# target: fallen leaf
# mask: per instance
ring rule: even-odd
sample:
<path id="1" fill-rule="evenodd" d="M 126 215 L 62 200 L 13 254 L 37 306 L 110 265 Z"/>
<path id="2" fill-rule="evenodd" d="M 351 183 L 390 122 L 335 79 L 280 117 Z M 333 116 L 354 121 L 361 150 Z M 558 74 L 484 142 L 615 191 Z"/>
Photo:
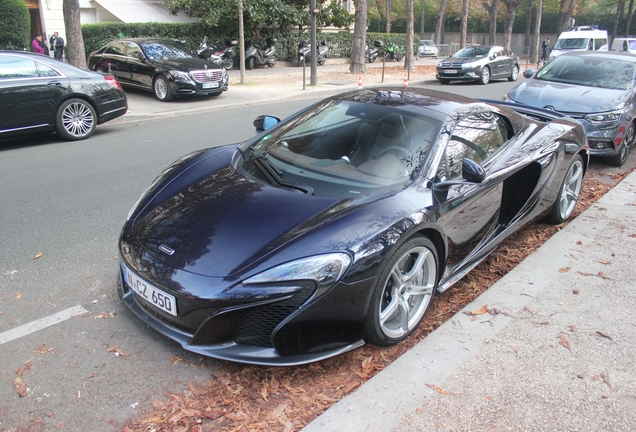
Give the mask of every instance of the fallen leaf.
<path id="1" fill-rule="evenodd" d="M 349 382 L 346 386 L 345 386 L 343 390 L 346 395 L 358 387 L 362 384 L 362 382 L 358 380 L 357 380 Z"/>
<path id="2" fill-rule="evenodd" d="M 558 270 L 560 274 L 561 273 L 566 273 L 571 269 L 568 267 L 563 267 Z"/>
<path id="3" fill-rule="evenodd" d="M 447 395 L 451 395 L 452 393 L 441 388 L 437 386 L 432 384 L 426 383 L 426 385 L 435 391 L 441 394 Z"/>
<path id="4" fill-rule="evenodd" d="M 26 386 L 20 377 L 18 376 L 14 381 L 13 383 L 19 396 L 21 397 L 25 397 L 27 392 Z"/>
<path id="5" fill-rule="evenodd" d="M 177 356 L 172 356 L 170 359 L 171 362 L 173 366 L 177 365 L 180 362 L 184 360 L 181 357 Z"/>
<path id="6" fill-rule="evenodd" d="M 596 332 L 596 333 L 611 340 L 614 340 L 612 336 L 605 332 L 599 331 Z"/>
<path id="7" fill-rule="evenodd" d="M 13 296 L 18 300 L 22 298 L 22 294 L 21 293 L 17 293 Z"/>
<path id="8" fill-rule="evenodd" d="M 582 245 L 583 244 L 582 241 L 580 241 L 580 240 L 575 243 L 578 245 Z"/>
<path id="9" fill-rule="evenodd" d="M 43 254 L 41 253 L 37 253 L 34 257 L 33 259 L 37 259 L 41 257 L 42 257 Z"/>
<path id="10" fill-rule="evenodd" d="M 579 294 L 579 290 L 577 289 L 576 289 L 571 292 L 574 294 Z"/>
<path id="11" fill-rule="evenodd" d="M 110 347 L 108 347 L 107 350 L 108 352 L 112 352 L 117 356 L 121 356 L 125 358 L 130 356 L 127 354 L 121 351 L 118 347 L 112 346 Z"/>
<path id="12" fill-rule="evenodd" d="M 489 306 L 485 305 L 479 309 L 471 311 L 471 314 L 474 315 L 480 315 L 485 313 L 488 311 L 488 307 Z"/>
<path id="13" fill-rule="evenodd" d="M 561 345 L 568 349 L 570 349 L 570 346 L 568 341 L 564 334 L 561 334 L 560 337 L 560 341 Z"/>
<path id="14" fill-rule="evenodd" d="M 604 279 L 611 280 L 612 280 L 612 278 L 603 274 L 600 270 L 598 273 L 598 276 Z"/>
<path id="15" fill-rule="evenodd" d="M 611 382 L 610 382 L 608 377 L 603 373 L 602 372 L 600 376 L 604 382 L 610 387 L 611 390 L 612 386 Z"/>
<path id="16" fill-rule="evenodd" d="M 611 263 L 611 260 L 598 260 L 596 261 L 602 264 L 605 264 L 606 265 Z"/>
<path id="17" fill-rule="evenodd" d="M 594 276 L 594 274 L 590 273 L 580 272 L 582 271 L 578 271 L 576 272 L 584 276 Z"/>

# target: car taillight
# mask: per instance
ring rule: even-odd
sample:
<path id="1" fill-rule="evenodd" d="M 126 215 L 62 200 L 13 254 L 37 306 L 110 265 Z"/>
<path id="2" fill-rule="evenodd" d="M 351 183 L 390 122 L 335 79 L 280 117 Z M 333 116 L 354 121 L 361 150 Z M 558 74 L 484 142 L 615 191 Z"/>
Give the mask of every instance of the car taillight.
<path id="1" fill-rule="evenodd" d="M 115 76 L 111 75 L 108 75 L 103 78 L 107 81 L 105 82 L 107 82 L 113 86 L 121 90 L 123 90 L 123 89 L 117 80 Z"/>

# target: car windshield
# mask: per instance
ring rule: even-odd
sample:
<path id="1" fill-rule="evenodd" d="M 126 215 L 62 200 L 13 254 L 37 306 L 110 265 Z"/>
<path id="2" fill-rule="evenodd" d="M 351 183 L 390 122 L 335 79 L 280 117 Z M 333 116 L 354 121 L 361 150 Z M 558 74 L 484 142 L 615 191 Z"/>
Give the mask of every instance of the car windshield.
<path id="1" fill-rule="evenodd" d="M 554 46 L 554 50 L 578 49 L 586 49 L 588 44 L 588 38 L 571 38 L 567 39 L 566 38 L 562 39 L 558 39 Z"/>
<path id="2" fill-rule="evenodd" d="M 263 137 L 246 152 L 245 170 L 262 179 L 272 179 L 265 173 L 261 173 L 263 162 L 278 173 L 278 182 L 304 190 L 310 190 L 315 196 L 344 197 L 366 194 L 379 188 L 393 188 L 409 184 L 427 157 L 440 127 L 438 121 L 415 114 L 411 111 L 400 107 L 331 99 L 321 103 Z"/>
<path id="3" fill-rule="evenodd" d="M 626 90 L 634 87 L 635 73 L 635 63 L 625 60 L 585 56 L 573 56 L 567 55 L 558 57 L 547 65 L 537 73 L 536 78 L 540 80 L 585 86 L 621 90 Z"/>
<path id="4" fill-rule="evenodd" d="M 176 43 L 153 42 L 151 43 L 144 43 L 142 46 L 147 56 L 152 60 L 166 60 L 184 58 L 190 58 L 194 57 L 192 53 L 188 52 L 185 47 Z"/>
<path id="5" fill-rule="evenodd" d="M 473 46 L 471 47 L 466 47 L 462 49 L 455 53 L 452 57 L 455 58 L 465 58 L 482 57 L 487 56 L 491 48 L 490 46 Z"/>

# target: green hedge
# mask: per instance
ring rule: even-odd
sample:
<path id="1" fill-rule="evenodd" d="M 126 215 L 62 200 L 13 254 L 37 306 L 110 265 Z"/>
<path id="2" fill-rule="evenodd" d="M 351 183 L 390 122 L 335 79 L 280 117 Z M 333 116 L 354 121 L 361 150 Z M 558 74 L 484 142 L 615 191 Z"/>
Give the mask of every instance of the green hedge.
<path id="1" fill-rule="evenodd" d="M 30 43 L 32 35 L 30 35 L 30 16 L 26 4 L 23 0 L 0 0 L 0 17 L 2 17 L 2 25 L 0 25 L 0 49 L 8 49 L 17 50 L 30 49 Z"/>
<path id="2" fill-rule="evenodd" d="M 217 34 L 212 28 L 200 23 L 192 24 L 144 23 L 102 23 L 82 25 L 82 30 L 85 48 L 87 55 L 113 40 L 118 38 L 149 37 L 159 37 L 171 39 L 184 39 L 191 50 L 195 50 L 204 36 L 208 36 L 212 44 L 222 47 L 227 35 Z M 264 47 L 268 37 L 277 37 L 277 56 L 279 60 L 293 61 L 297 59 L 298 45 L 302 40 L 310 40 L 310 32 L 300 32 L 292 30 L 270 29 L 260 29 L 253 40 L 256 45 Z M 353 32 L 342 31 L 344 32 L 318 32 L 317 39 L 318 43 L 325 41 L 330 47 L 329 58 L 351 58 Z M 367 33 L 367 41 L 370 45 L 374 40 L 379 39 L 386 43 L 393 42 L 401 46 L 405 46 L 406 34 Z M 419 39 L 416 35 L 413 49 L 416 49 Z M 229 37 L 237 38 L 237 35 L 229 35 Z"/>

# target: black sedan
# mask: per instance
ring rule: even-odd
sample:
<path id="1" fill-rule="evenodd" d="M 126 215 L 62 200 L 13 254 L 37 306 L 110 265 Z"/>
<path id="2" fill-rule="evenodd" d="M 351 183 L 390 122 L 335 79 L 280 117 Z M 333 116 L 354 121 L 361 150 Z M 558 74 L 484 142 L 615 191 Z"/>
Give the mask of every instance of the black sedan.
<path id="1" fill-rule="evenodd" d="M 152 91 L 160 101 L 170 101 L 177 95 L 202 94 L 218 96 L 228 89 L 229 78 L 220 58 L 215 55 L 206 60 L 188 51 L 184 43 L 180 41 L 146 38 L 116 40 L 88 55 L 88 68 L 97 71 L 107 71 L 116 76 L 122 85 Z"/>
<path id="2" fill-rule="evenodd" d="M 97 125 L 123 115 L 127 112 L 127 98 L 114 76 L 82 70 L 71 65 L 49 57 L 29 52 L 0 51 L 0 139 L 16 137 L 54 131 L 61 137 L 68 140 L 80 140 L 90 137 L 94 132 Z"/>
<path id="3" fill-rule="evenodd" d="M 510 101 L 555 110 L 577 119 L 585 126 L 590 148 L 591 155 L 603 157 L 610 165 L 622 166 L 626 161 L 631 148 L 636 140 L 636 56 L 626 53 L 599 51 L 582 51 L 565 53 L 557 57 L 536 73 L 529 69 L 523 74 L 531 78 L 511 90 L 503 99 Z"/>
<path id="4" fill-rule="evenodd" d="M 520 70 L 518 57 L 513 54 L 509 49 L 501 46 L 488 46 L 476 45 L 461 49 L 452 56 L 440 62 L 437 66 L 437 73 L 436 78 L 442 84 L 447 84 L 451 81 L 473 81 L 483 84 L 488 84 L 492 79 L 499 78 L 506 78 L 510 81 L 516 81 Z"/>
<path id="5" fill-rule="evenodd" d="M 276 117 L 262 116 L 254 124 L 264 131 L 246 142 L 206 149 L 187 155 L 164 170 L 131 209 L 119 239 L 120 265 L 118 283 L 119 296 L 141 319 L 188 350 L 216 358 L 263 365 L 300 365 L 334 356 L 369 342 L 384 346 L 395 344 L 410 335 L 425 316 L 436 291 L 445 291 L 489 254 L 502 240 L 532 220 L 542 217 L 559 224 L 573 213 L 589 158 L 582 124 L 552 112 L 517 106 L 519 113 L 501 105 L 423 89 L 370 89 L 347 93 L 324 100 L 278 123 Z"/>

